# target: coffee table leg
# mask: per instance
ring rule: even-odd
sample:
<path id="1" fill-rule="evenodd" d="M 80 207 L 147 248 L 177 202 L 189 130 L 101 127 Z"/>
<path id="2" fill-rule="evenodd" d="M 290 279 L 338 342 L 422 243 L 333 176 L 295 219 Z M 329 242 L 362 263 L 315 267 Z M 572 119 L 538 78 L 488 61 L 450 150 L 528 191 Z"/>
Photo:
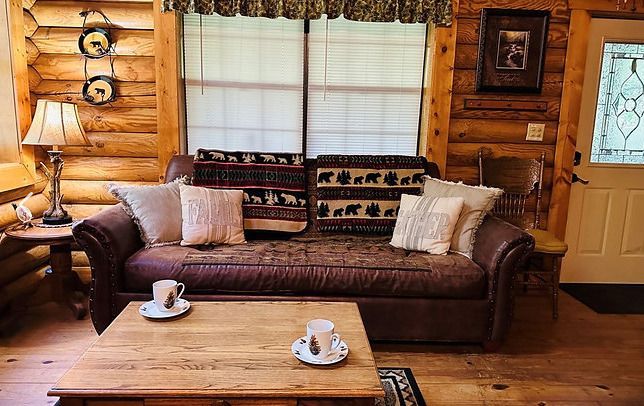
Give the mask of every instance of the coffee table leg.
<path id="1" fill-rule="evenodd" d="M 71 247 L 70 243 L 69 244 L 53 245 L 50 248 L 50 254 L 51 274 L 47 277 L 55 279 L 54 284 L 55 288 L 53 293 L 55 301 L 67 304 L 71 308 L 76 319 L 83 319 L 87 313 L 87 309 L 84 295 L 81 293 L 82 289 L 82 283 L 77 273 L 73 272 L 72 268 Z"/>

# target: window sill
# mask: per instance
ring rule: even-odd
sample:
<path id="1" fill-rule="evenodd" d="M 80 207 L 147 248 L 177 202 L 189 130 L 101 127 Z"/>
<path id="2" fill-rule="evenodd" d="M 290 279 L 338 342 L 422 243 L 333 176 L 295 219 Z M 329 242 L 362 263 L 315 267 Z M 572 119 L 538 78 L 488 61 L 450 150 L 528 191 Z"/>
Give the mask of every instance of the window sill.
<path id="1" fill-rule="evenodd" d="M 5 164 L 0 164 L 0 193 L 9 191 L 34 185 L 35 184 L 35 180 L 32 175 L 24 165 L 19 163 L 9 163 Z"/>

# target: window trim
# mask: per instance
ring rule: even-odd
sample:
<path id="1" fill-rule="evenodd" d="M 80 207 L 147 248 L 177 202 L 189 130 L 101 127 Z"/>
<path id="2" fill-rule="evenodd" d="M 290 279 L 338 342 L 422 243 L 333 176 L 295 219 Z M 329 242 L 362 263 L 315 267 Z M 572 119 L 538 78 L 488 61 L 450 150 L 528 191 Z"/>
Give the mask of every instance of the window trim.
<path id="1" fill-rule="evenodd" d="M 31 123 L 31 113 L 26 50 L 24 31 L 24 20 L 21 2 L 10 1 L 5 3 L 7 7 L 7 19 L 6 23 L 9 29 L 9 36 L 10 48 L 14 51 L 9 54 L 12 66 L 14 93 L 17 121 L 20 137 L 15 138 L 21 140 L 27 132 Z M 34 147 L 29 146 L 18 145 L 21 162 L 0 164 L 0 193 L 34 185 L 36 183 L 35 174 Z"/>

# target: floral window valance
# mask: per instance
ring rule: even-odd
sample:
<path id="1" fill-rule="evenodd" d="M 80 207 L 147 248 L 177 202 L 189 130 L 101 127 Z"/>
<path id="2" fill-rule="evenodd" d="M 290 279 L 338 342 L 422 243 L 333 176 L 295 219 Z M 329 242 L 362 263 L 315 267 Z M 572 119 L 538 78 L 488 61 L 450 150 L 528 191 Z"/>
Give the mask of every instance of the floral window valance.
<path id="1" fill-rule="evenodd" d="M 451 0 L 163 0 L 163 11 L 170 11 L 174 10 L 186 14 L 193 13 L 210 15 L 215 13 L 224 16 L 234 16 L 238 14 L 251 17 L 264 17 L 271 18 L 284 17 L 290 19 L 319 19 L 324 13 L 330 18 L 336 18 L 343 14 L 346 19 L 355 21 L 372 22 L 391 22 L 397 20 L 403 23 L 428 22 L 443 25 L 450 25 L 452 18 L 452 7 Z"/>

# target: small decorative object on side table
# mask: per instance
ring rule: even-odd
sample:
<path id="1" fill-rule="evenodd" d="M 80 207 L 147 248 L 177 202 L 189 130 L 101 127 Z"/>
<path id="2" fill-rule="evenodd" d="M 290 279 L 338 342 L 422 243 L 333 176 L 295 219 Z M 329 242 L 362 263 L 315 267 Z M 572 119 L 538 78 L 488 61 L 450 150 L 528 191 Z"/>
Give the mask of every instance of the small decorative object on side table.
<path id="1" fill-rule="evenodd" d="M 20 240 L 28 241 L 37 244 L 50 246 L 50 261 L 51 269 L 47 273 L 43 283 L 48 284 L 55 301 L 67 304 L 72 310 L 77 319 L 83 319 L 87 313 L 85 294 L 80 293 L 84 290 L 81 281 L 77 274 L 72 270 L 71 245 L 74 241 L 70 226 L 50 228 L 37 227 L 39 220 L 34 221 L 36 227 L 25 228 L 21 225 L 16 225 L 6 229 L 5 234 L 9 237 Z"/>
<path id="2" fill-rule="evenodd" d="M 57 150 L 57 146 L 88 146 L 92 145 L 86 136 L 80 121 L 76 104 L 41 99 L 37 102 L 35 114 L 28 132 L 21 144 L 26 145 L 53 146 L 48 152 L 53 169 L 53 174 L 41 163 L 51 183 L 50 198 L 50 206 L 43 214 L 42 226 L 57 226 L 71 224 L 72 219 L 61 205 L 62 196 L 60 189 L 60 179 L 64 163 L 61 157 L 62 151 Z"/>

